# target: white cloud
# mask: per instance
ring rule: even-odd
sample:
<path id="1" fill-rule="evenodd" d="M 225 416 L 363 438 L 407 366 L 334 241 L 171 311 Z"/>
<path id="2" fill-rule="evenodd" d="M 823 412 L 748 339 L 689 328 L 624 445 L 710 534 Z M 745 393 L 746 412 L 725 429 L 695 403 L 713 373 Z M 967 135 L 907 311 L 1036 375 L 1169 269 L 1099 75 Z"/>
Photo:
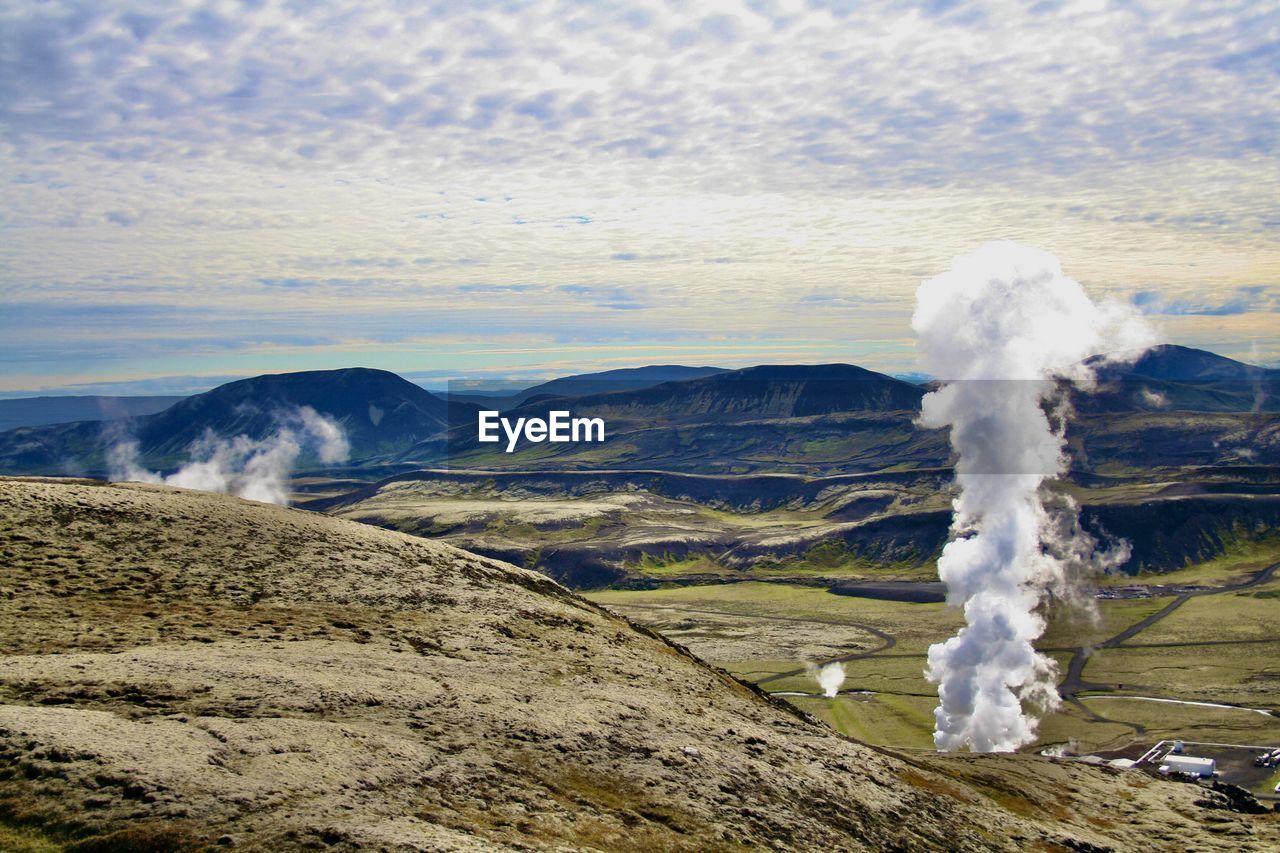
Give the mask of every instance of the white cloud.
<path id="1" fill-rule="evenodd" d="M 786 316 L 811 336 L 837 333 L 799 303 L 806 294 L 845 290 L 898 302 L 904 319 L 916 284 L 987 238 L 1014 237 L 1054 249 L 1072 274 L 1096 289 L 1151 286 L 1228 292 L 1276 269 L 1280 79 L 1274 37 L 1280 10 L 1275 2 L 1126 4 L 1038 3 L 654 3 L 479 2 L 306 4 L 266 3 L 10 3 L 0 6 L 0 136 L 7 185 L 4 225 L 16 238 L 0 254 L 0 295 L 8 302 L 199 306 L 257 317 L 269 336 L 302 315 L 321 338 L 338 338 L 362 314 L 401 317 L 413 312 L 509 333 L 523 322 L 573 335 L 576 327 L 705 331 L 709 319 L 756 334 Z M 576 299 L 565 284 L 631 295 L 622 301 Z M 523 286 L 500 299 L 467 285 Z"/>

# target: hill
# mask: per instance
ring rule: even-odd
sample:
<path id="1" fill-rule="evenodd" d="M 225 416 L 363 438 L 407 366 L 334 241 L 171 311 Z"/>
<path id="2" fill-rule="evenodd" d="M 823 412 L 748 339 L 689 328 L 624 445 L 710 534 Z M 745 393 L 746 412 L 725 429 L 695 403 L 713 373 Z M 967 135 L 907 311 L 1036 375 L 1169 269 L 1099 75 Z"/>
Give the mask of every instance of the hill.
<path id="1" fill-rule="evenodd" d="M 390 372 L 365 368 L 266 375 L 229 383 L 190 398 L 138 424 L 137 433 L 143 454 L 163 458 L 180 454 L 207 430 L 227 436 L 244 434 L 257 440 L 277 429 L 275 412 L 307 405 L 343 425 L 356 459 L 400 448 L 448 428 L 450 406 L 444 400 Z"/>
<path id="2" fill-rule="evenodd" d="M 1280 371 L 1243 363 L 1206 351 L 1175 345 L 1160 345 L 1152 348 L 1131 364 L 1106 364 L 1099 356 L 1088 360 L 1097 367 L 1099 387 L 1074 395 L 1077 410 L 1090 413 L 1151 412 L 1157 411 L 1254 413 L 1280 411 Z"/>
<path id="3" fill-rule="evenodd" d="M 376 466 L 431 467 L 586 470 L 652 468 L 713 475 L 774 471 L 816 476 L 946 466 L 952 454 L 944 432 L 919 428 L 915 423 L 924 388 L 857 366 L 832 365 L 767 365 L 735 370 L 657 366 L 571 377 L 537 386 L 506 417 L 545 417 L 548 411 L 570 409 L 575 416 L 602 417 L 608 425 L 604 444 L 524 444 L 514 452 L 476 441 L 476 404 L 459 395 L 449 402 L 389 372 L 358 368 L 273 375 L 237 381 L 186 399 L 159 413 L 127 420 L 26 427 L 0 434 L 0 474 L 102 473 L 105 450 L 123 436 L 138 439 L 143 465 L 167 469 L 183 461 L 188 446 L 209 431 L 228 439 L 241 433 L 257 440 L 277 429 L 277 413 L 306 405 L 342 424 L 352 445 L 348 473 L 366 478 Z M 1221 464 L 1274 464 L 1280 452 L 1275 415 L 1280 409 L 1280 381 L 1269 371 L 1196 350 L 1167 345 L 1129 366 L 1106 365 L 1097 388 L 1074 395 L 1078 416 L 1068 426 L 1076 470 L 1099 471 Z M 712 375 L 657 382 L 672 372 L 687 376 L 710 370 Z"/>
<path id="4" fill-rule="evenodd" d="M 0 654 L 0 845 L 9 849 L 194 850 L 216 844 L 262 849 L 724 849 L 745 845 L 787 849 L 1079 850 L 1143 846 L 1213 847 L 1226 837 L 1237 850 L 1273 849 L 1280 839 L 1276 820 L 1232 813 L 1219 793 L 1127 772 L 1029 756 L 910 757 L 849 741 L 538 574 L 442 545 L 315 514 L 162 487 L 48 480 L 2 480 L 0 484 Z"/>
<path id="5" fill-rule="evenodd" d="M 570 399 L 532 400 L 505 413 L 508 418 L 546 417 L 550 410 L 570 409 L 575 417 L 601 417 L 608 423 L 604 445 L 524 445 L 513 454 L 477 442 L 474 424 L 465 424 L 452 431 L 447 442 L 424 443 L 409 449 L 400 458 L 406 462 L 471 467 L 659 468 L 707 473 L 735 473 L 749 470 L 818 471 L 866 471 L 897 465 L 944 464 L 949 454 L 944 438 L 935 431 L 916 430 L 914 421 L 924 389 L 850 364 L 760 366 L 640 389 L 587 395 Z"/>
<path id="6" fill-rule="evenodd" d="M 1259 378 L 1280 379 L 1280 370 L 1266 368 L 1241 362 L 1210 352 L 1178 345 L 1166 344 L 1153 347 L 1131 364 L 1117 369 L 1127 374 L 1181 382 L 1209 382 L 1223 380 L 1245 381 Z"/>
<path id="7" fill-rule="evenodd" d="M 27 426 L 39 426 L 80 421 L 105 420 L 154 414 L 185 398 L 181 396 L 40 396 L 36 397 L 6 399 L 0 400 L 0 432 Z"/>
<path id="8" fill-rule="evenodd" d="M 159 413 L 110 423 L 87 422 L 19 429 L 0 435 L 0 471 L 26 473 L 103 472 L 105 451 L 123 436 L 137 438 L 142 463 L 155 467 L 168 467 L 183 461 L 188 447 L 208 432 L 228 438 L 242 434 L 259 441 L 279 429 L 279 415 L 306 405 L 340 424 L 346 433 L 354 460 L 399 450 L 447 428 L 451 410 L 470 421 L 476 408 L 463 404 L 451 404 L 390 372 L 363 368 L 267 375 L 240 380 L 185 399 Z"/>
<path id="9" fill-rule="evenodd" d="M 658 384 L 650 388 L 580 397 L 574 401 L 575 413 L 601 414 L 668 421 L 710 416 L 729 417 L 799 417 L 854 411 L 897 411 L 918 409 L 923 389 L 882 374 L 844 363 L 821 365 L 764 365 L 719 373 L 704 378 Z"/>

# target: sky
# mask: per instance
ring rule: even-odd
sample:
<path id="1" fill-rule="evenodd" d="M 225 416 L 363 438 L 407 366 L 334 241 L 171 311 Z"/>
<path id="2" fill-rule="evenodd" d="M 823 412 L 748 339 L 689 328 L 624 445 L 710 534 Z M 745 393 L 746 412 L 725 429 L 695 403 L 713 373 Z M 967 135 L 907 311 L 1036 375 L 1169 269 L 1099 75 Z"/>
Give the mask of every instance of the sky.
<path id="1" fill-rule="evenodd" d="M 536 377 L 653 363 L 718 364 L 849 362 L 897 373 L 917 368 L 909 321 L 917 286 L 989 239 L 1014 239 L 1051 251 L 1092 296 L 1136 304 L 1168 340 L 1267 365 L 1280 361 L 1280 2 L 1066 2 L 484 2 L 0 2 L 0 393 L 192 393 L 239 375 L 360 365 L 391 369 L 430 385 L 458 377 Z"/>

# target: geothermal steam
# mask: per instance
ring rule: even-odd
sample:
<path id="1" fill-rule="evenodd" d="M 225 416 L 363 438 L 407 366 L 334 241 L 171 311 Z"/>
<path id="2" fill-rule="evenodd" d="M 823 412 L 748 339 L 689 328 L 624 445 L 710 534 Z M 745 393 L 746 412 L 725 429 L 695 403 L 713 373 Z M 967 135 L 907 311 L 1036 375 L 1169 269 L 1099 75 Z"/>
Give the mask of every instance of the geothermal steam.
<path id="1" fill-rule="evenodd" d="M 1063 430 L 1068 409 L 1058 379 L 1088 384 L 1093 376 L 1082 360 L 1095 353 L 1118 350 L 1130 359 L 1149 343 L 1146 328 L 1132 311 L 1117 304 L 1094 304 L 1077 282 L 1065 277 L 1055 256 L 1012 243 L 993 243 L 954 261 L 951 270 L 920 285 L 913 322 L 924 369 L 945 383 L 923 399 L 921 423 L 929 427 L 948 427 L 957 459 L 952 539 L 937 564 L 951 605 L 963 605 L 966 624 L 956 636 L 929 649 L 927 677 L 940 686 L 934 740 L 940 750 L 1009 751 L 1034 739 L 1039 713 L 1057 705 L 1056 665 L 1032 647 L 1045 628 L 1041 608 L 1049 594 L 1068 595 L 1079 572 L 1122 559 L 1124 554 L 1100 554 L 1079 527 L 1076 506 L 1052 501 L 1041 487 L 1065 469 Z"/>
<path id="2" fill-rule="evenodd" d="M 142 467 L 137 463 L 138 445 L 136 440 L 119 441 L 107 452 L 111 480 L 162 483 L 178 487 L 233 494 L 246 499 L 282 505 L 288 505 L 287 478 L 304 447 L 312 449 L 320 461 L 326 464 L 345 460 L 350 449 L 343 428 L 334 421 L 319 414 L 312 407 L 302 406 L 290 415 L 276 415 L 277 429 L 271 436 L 256 441 L 243 434 L 228 440 L 208 432 L 190 447 L 192 459 L 166 478 Z"/>
<path id="3" fill-rule="evenodd" d="M 825 697 L 832 698 L 836 696 L 846 677 L 843 665 L 837 661 L 825 665 L 818 670 L 817 679 Z"/>

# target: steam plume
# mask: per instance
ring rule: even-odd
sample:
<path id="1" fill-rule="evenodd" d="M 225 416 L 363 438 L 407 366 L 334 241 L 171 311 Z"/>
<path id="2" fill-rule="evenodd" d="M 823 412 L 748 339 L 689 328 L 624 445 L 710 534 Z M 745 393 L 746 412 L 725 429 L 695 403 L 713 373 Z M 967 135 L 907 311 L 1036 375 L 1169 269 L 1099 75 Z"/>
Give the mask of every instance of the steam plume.
<path id="1" fill-rule="evenodd" d="M 321 462 L 330 463 L 345 460 L 349 451 L 349 444 L 341 425 L 304 405 L 287 416 L 277 415 L 278 429 L 260 442 L 241 434 L 229 440 L 208 432 L 190 447 L 193 459 L 165 478 L 138 465 L 138 442 L 132 439 L 118 441 L 107 451 L 111 480 L 162 483 L 178 487 L 233 494 L 243 498 L 282 505 L 288 505 L 287 479 L 304 446 L 312 448 Z"/>
<path id="2" fill-rule="evenodd" d="M 963 605 L 966 624 L 956 636 L 929 649 L 927 677 L 940 686 L 934 740 L 941 750 L 1008 751 L 1034 740 L 1039 712 L 1057 705 L 1055 662 L 1036 652 L 1032 644 L 1043 632 L 1042 604 L 1048 592 L 1071 593 L 1073 575 L 1085 564 L 1118 559 L 1116 554 L 1099 554 L 1079 526 L 1075 506 L 1056 498 L 1050 506 L 1041 486 L 1065 470 L 1063 431 L 1068 413 L 1056 377 L 1088 384 L 1093 376 L 1082 360 L 1091 354 L 1119 349 L 1130 359 L 1151 342 L 1137 315 L 1119 303 L 1095 304 L 1050 254 L 1013 243 L 992 243 L 954 261 L 951 270 L 920 285 L 913 324 L 925 370 L 948 381 L 923 399 L 921 423 L 929 427 L 948 427 L 957 459 L 952 541 L 945 546 L 938 565 L 951 605 Z"/>
<path id="3" fill-rule="evenodd" d="M 843 665 L 838 662 L 832 662 L 823 666 L 817 673 L 817 679 L 825 697 L 835 697 L 846 677 Z"/>

